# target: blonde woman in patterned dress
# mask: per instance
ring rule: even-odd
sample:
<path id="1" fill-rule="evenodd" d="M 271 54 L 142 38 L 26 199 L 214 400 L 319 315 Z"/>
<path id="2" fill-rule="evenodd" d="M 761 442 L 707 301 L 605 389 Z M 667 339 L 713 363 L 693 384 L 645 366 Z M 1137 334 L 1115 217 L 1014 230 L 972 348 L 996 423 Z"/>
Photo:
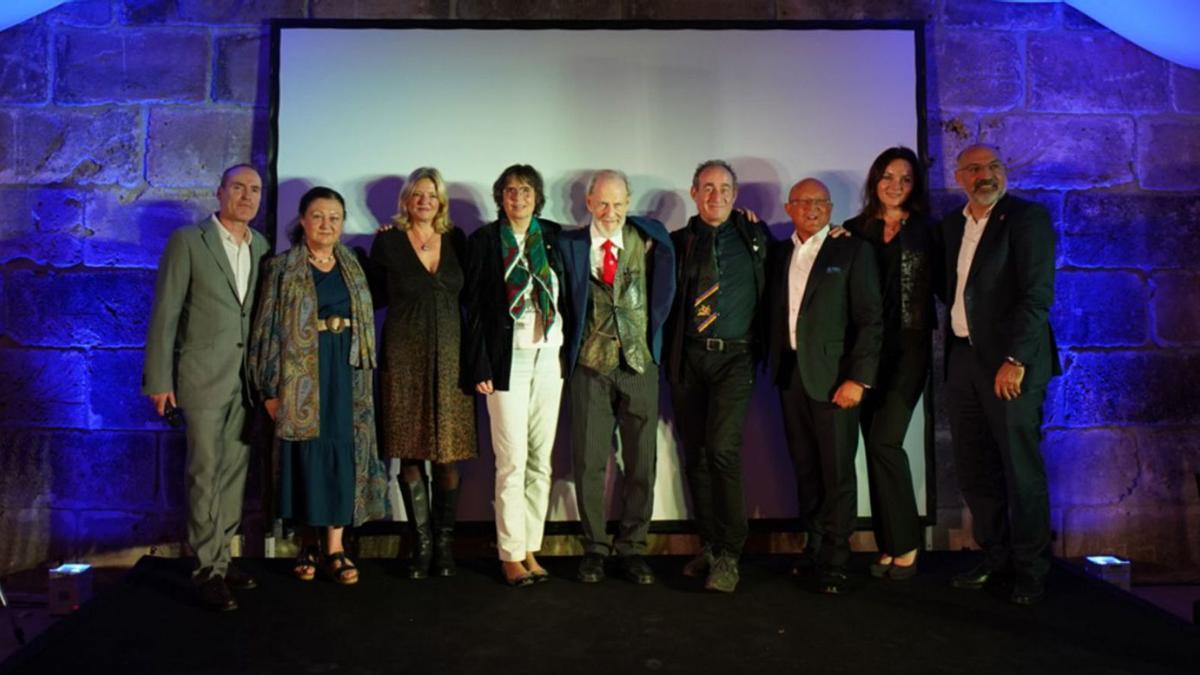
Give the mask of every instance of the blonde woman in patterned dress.
<path id="1" fill-rule="evenodd" d="M 460 374 L 466 236 L 449 222 L 447 192 L 441 174 L 434 168 L 419 168 L 407 180 L 399 198 L 399 212 L 393 218 L 393 227 L 382 230 L 376 237 L 371 250 L 371 261 L 383 277 L 384 291 L 379 305 L 388 307 L 383 329 L 382 392 L 382 443 L 384 456 L 402 459 L 400 486 L 413 537 L 408 577 L 454 576 L 453 539 L 460 480 L 457 462 L 477 456 L 473 393 Z M 426 485 L 425 461 L 432 464 L 432 485 Z"/>

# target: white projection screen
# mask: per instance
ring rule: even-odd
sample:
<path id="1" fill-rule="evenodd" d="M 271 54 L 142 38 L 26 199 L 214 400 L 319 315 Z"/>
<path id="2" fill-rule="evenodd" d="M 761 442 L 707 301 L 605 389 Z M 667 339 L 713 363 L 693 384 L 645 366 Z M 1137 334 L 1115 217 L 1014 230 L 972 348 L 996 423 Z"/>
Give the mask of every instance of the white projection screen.
<path id="1" fill-rule="evenodd" d="M 817 176 L 832 190 L 835 224 L 857 213 L 868 165 L 883 148 L 899 144 L 923 148 L 923 45 L 921 24 L 613 24 L 280 21 L 273 25 L 276 88 L 272 102 L 271 215 L 278 249 L 285 248 L 301 194 L 314 185 L 332 186 L 347 198 L 347 243 L 369 249 L 372 233 L 394 213 L 405 176 L 420 165 L 440 168 L 448 183 L 452 221 L 468 233 L 497 217 L 490 186 L 506 165 L 527 162 L 545 177 L 547 204 L 542 215 L 572 227 L 588 223 L 583 195 L 590 172 L 615 167 L 628 174 L 633 192 L 630 212 L 651 216 L 678 230 L 695 211 L 688 189 L 697 163 L 719 157 L 733 164 L 740 182 L 738 205 L 755 211 L 781 240 L 792 232 L 782 206 L 791 185 L 802 177 Z M 743 456 L 748 515 L 755 520 L 788 521 L 797 517 L 793 471 L 783 438 L 778 399 L 764 377 L 759 380 L 747 421 Z M 683 528 L 690 515 L 667 383 L 663 382 L 654 513 L 657 532 Z M 492 521 L 494 467 L 484 409 L 480 404 L 479 459 L 463 464 L 462 520 Z M 931 420 L 924 402 L 917 409 L 906 440 L 922 517 L 934 513 Z M 565 414 L 555 450 L 550 522 L 577 520 Z M 860 527 L 870 515 L 864 454 L 860 443 L 858 465 Z M 395 516 L 404 517 L 394 482 Z M 610 465 L 610 488 L 620 478 Z"/>

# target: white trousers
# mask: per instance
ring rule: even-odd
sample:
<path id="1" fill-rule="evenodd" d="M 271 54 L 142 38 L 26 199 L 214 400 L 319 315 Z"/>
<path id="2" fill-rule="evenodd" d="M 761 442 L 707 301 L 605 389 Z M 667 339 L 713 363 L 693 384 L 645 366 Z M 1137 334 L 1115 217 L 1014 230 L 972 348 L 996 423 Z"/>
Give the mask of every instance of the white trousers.
<path id="1" fill-rule="evenodd" d="M 541 548 L 551 486 L 551 458 L 558 422 L 563 381 L 557 346 L 537 349 L 514 349 L 509 390 L 496 392 L 486 397 L 496 469 L 494 503 L 498 543 L 501 561 L 524 561 L 528 552 L 536 552 Z"/>

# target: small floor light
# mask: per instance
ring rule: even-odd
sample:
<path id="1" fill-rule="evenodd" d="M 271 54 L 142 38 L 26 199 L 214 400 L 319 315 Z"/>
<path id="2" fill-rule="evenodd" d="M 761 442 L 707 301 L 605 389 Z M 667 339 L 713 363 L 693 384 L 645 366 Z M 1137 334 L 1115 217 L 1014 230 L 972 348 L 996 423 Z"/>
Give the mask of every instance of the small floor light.
<path id="1" fill-rule="evenodd" d="M 1131 589 L 1131 565 L 1130 561 L 1107 555 L 1098 555 L 1096 556 L 1086 556 L 1085 561 L 1085 572 L 1090 576 L 1115 585 L 1127 591 Z"/>
<path id="2" fill-rule="evenodd" d="M 92 596 L 93 584 L 93 576 L 91 564 L 68 563 L 49 570 L 48 603 L 49 614 L 56 616 L 63 616 L 76 610 Z"/>

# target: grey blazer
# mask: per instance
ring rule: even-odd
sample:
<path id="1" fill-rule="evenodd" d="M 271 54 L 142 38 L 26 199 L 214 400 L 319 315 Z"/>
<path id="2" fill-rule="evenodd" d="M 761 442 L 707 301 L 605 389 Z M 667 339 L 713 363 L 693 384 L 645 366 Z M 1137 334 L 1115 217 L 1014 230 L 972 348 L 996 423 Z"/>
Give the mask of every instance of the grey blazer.
<path id="1" fill-rule="evenodd" d="M 159 264 L 154 303 L 146 344 L 142 388 L 144 394 L 174 391 L 180 408 L 207 409 L 222 406 L 246 387 L 242 374 L 245 363 L 252 310 L 261 259 L 269 252 L 268 242 L 260 233 L 251 229 L 251 270 L 249 286 L 244 304 L 238 300 L 234 276 L 217 229 L 221 225 L 211 216 L 195 225 L 179 228 L 171 236 Z"/>

